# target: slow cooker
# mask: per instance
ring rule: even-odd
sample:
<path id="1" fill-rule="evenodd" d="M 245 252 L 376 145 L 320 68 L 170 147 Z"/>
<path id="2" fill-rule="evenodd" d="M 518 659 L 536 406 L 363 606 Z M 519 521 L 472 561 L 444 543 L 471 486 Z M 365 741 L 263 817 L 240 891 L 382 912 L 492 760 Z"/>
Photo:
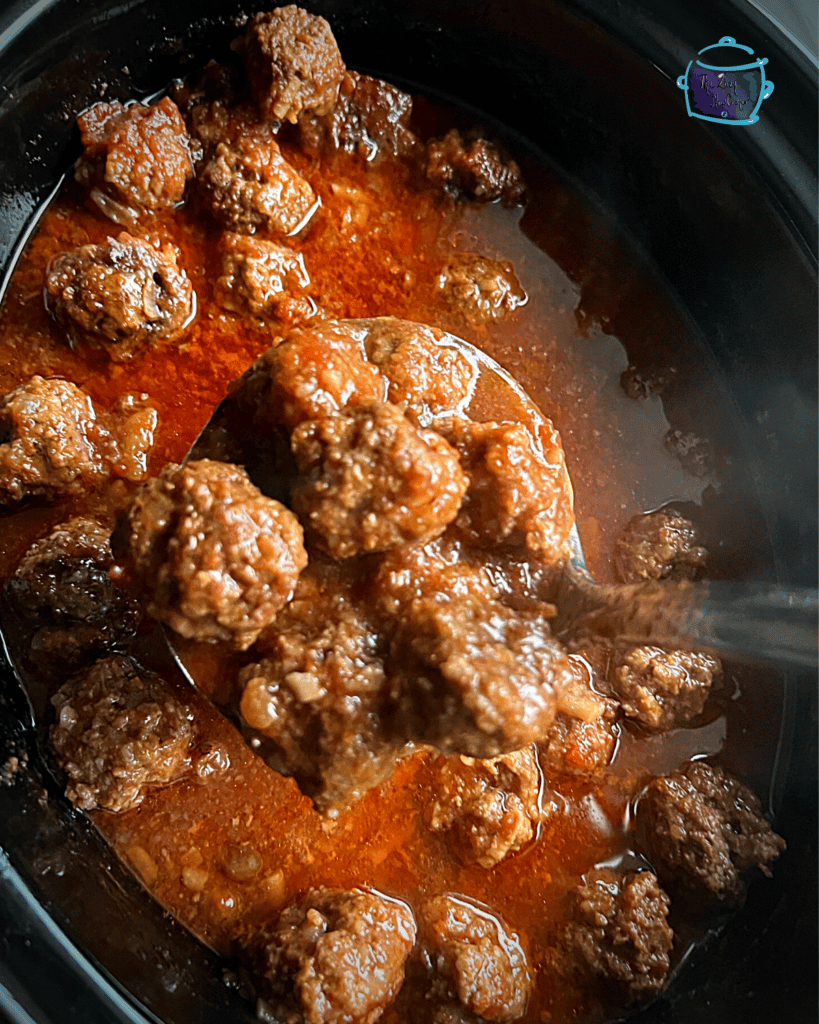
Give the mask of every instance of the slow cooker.
<path id="1" fill-rule="evenodd" d="M 330 20 L 349 66 L 452 100 L 511 128 L 545 156 L 608 222 L 626 233 L 678 299 L 709 348 L 713 367 L 727 382 L 744 435 L 744 452 L 769 535 L 771 559 L 763 570 L 786 584 L 817 585 L 816 69 L 808 56 L 749 4 L 710 0 L 694 6 L 673 0 L 637 0 L 617 6 L 601 0 L 391 0 L 317 0 L 306 5 Z M 70 808 L 40 755 L 27 703 L 10 667 L 4 663 L 0 708 L 0 766 L 16 757 L 17 771 L 0 788 L 0 1012 L 16 1024 L 106 1024 L 153 1021 L 177 1024 L 254 1021 L 253 1005 L 227 966 L 166 915 L 112 856 L 86 819 Z M 235 19 L 257 8 L 230 1 L 168 4 L 157 0 L 19 0 L 0 9 L 0 273 L 7 274 L 36 212 L 79 151 L 73 115 L 94 100 L 148 96 L 225 48 L 236 32 Z M 816 1017 L 817 884 L 816 678 L 794 672 L 772 694 L 777 760 L 763 800 L 789 845 L 770 879 L 753 885 L 743 909 L 694 953 L 659 1000 L 631 1018 L 641 1024 L 767 1024 L 776 1018 L 807 1022 Z M 775 90 L 763 107 L 765 81 L 760 74 L 756 123 L 724 125 L 689 116 L 678 84 L 715 41 L 763 55 Z M 748 749 L 740 774 L 754 783 L 754 750 Z"/>

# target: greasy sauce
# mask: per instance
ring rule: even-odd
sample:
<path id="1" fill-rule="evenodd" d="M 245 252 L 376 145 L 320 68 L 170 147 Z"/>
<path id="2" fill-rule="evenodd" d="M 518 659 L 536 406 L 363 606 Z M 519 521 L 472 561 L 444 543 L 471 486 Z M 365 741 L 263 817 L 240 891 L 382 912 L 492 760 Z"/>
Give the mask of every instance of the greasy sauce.
<path id="1" fill-rule="evenodd" d="M 663 446 L 670 425 L 659 396 L 637 402 L 623 394 L 619 381 L 634 352 L 657 346 L 667 373 L 689 383 L 700 374 L 685 329 L 650 279 L 622 257 L 584 204 L 545 167 L 522 160 L 531 198 L 524 210 L 441 200 L 435 191 L 406 191 L 403 170 L 389 160 L 371 165 L 342 152 L 318 165 L 283 141 L 283 154 L 309 181 L 322 203 L 310 226 L 287 243 L 302 255 L 311 280 L 309 293 L 326 317 L 396 316 L 440 326 L 484 349 L 516 376 L 560 431 L 574 488 L 577 519 L 590 568 L 600 581 L 613 579 L 610 556 L 615 536 L 631 516 L 669 501 L 698 502 L 714 477 L 692 476 Z M 415 903 L 423 896 L 447 892 L 465 893 L 493 908 L 523 936 L 536 982 L 526 1022 L 578 1020 L 591 1011 L 585 994 L 552 977 L 543 959 L 562 922 L 565 893 L 592 865 L 642 862 L 628 849 L 629 801 L 648 775 L 672 770 L 690 756 L 718 753 L 726 739 L 725 701 L 713 696 L 698 726 L 645 740 L 622 727 L 617 753 L 607 772 L 592 781 L 544 781 L 542 801 L 554 808 L 532 845 L 490 869 L 461 865 L 422 823 L 431 757 L 421 753 L 399 764 L 393 776 L 332 823 L 318 815 L 293 781 L 272 771 L 247 747 L 233 726 L 199 695 L 181 690 L 197 715 L 197 770 L 171 787 L 150 791 L 139 808 L 119 815 L 94 812 L 94 823 L 154 896 L 206 943 L 229 956 L 238 937 L 269 920 L 294 893 L 315 886 L 371 888 Z M 269 345 L 275 330 L 224 312 L 213 302 L 212 283 L 219 274 L 216 241 L 186 207 L 156 217 L 155 230 L 176 243 L 197 297 L 197 315 L 179 344 L 163 344 L 128 363 L 112 363 L 101 352 L 71 348 L 43 305 L 43 275 L 50 259 L 60 251 L 104 240 L 116 231 L 73 181 L 68 180 L 40 222 L 16 269 L 0 316 L 0 392 L 5 393 L 33 374 L 62 376 L 80 385 L 105 409 L 126 392 L 148 395 L 160 418 L 148 471 L 181 459 L 231 382 Z M 433 280 L 453 251 L 474 251 L 511 261 L 529 300 L 507 317 L 479 329 L 466 325 L 437 300 Z M 5 577 L 32 539 L 69 513 L 60 506 L 8 514 L 0 540 L 0 571 Z M 453 115 L 430 104 L 418 104 L 431 129 Z M 34 700 L 48 724 L 46 694 Z M 398 1020 L 389 1009 L 382 1020 Z"/>

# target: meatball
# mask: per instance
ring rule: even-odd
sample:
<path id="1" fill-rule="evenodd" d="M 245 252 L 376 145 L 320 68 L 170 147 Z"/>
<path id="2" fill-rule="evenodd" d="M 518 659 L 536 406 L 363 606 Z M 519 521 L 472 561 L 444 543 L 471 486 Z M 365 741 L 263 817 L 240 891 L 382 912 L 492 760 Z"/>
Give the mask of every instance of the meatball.
<path id="1" fill-rule="evenodd" d="M 259 229 L 279 235 L 292 234 L 299 229 L 316 202 L 316 197 L 310 185 L 284 158 L 269 126 L 262 125 L 250 128 L 217 144 L 213 154 L 200 172 L 199 181 L 214 215 L 230 230 L 250 234 Z"/>
<path id="2" fill-rule="evenodd" d="M 715 898 L 731 902 L 744 894 L 743 874 L 755 868 L 770 876 L 769 865 L 785 847 L 785 841 L 775 833 L 762 815 L 760 801 L 747 787 L 718 768 L 698 761 L 688 763 L 681 771 L 653 780 L 641 795 L 637 807 L 637 823 L 644 835 L 650 860 L 663 884 L 692 898 Z"/>
<path id="3" fill-rule="evenodd" d="M 251 956 L 265 995 L 278 1013 L 286 1015 L 286 1020 L 302 1020 L 317 1024 L 374 1024 L 396 997 L 404 979 L 405 961 L 415 942 L 416 928 L 412 913 L 404 904 L 369 891 L 312 889 L 298 902 L 284 909 L 275 925 L 256 937 Z"/>
<path id="4" fill-rule="evenodd" d="M 658 883 L 656 876 L 651 871 L 631 872 L 620 875 L 609 868 L 592 870 L 570 893 L 571 919 L 565 931 L 564 939 L 567 970 L 593 979 L 608 991 L 615 990 L 627 1005 L 651 999 L 661 988 L 669 969 L 669 954 L 673 941 L 673 933 L 667 922 L 669 899 Z"/>
<path id="5" fill-rule="evenodd" d="M 616 750 L 619 736 L 619 727 L 617 723 L 618 711 L 616 702 L 595 696 L 594 700 L 602 705 L 602 713 L 591 721 L 564 713 L 558 714 L 548 735 L 543 754 L 545 770 L 549 776 L 566 776 L 589 777 L 599 774 L 611 761 Z"/>
<path id="6" fill-rule="evenodd" d="M 269 12 L 256 14 L 248 23 L 244 36 L 234 44 L 243 59 L 252 94 L 266 118 L 294 123 L 302 111 L 312 111 L 320 115 L 329 113 L 336 100 L 345 68 L 330 26 L 326 20 L 294 5 L 289 5 Z"/>
<path id="7" fill-rule="evenodd" d="M 573 521 L 571 493 L 556 432 L 548 421 L 542 421 L 549 447 L 538 446 L 528 428 L 516 423 L 475 423 L 469 420 L 454 419 L 442 432 L 461 454 L 463 467 L 469 478 L 469 487 L 456 525 L 471 542 L 484 546 L 525 542 L 531 552 L 549 565 L 561 561 L 567 555 L 567 539 Z"/>
<path id="8" fill-rule="evenodd" d="M 714 678 L 721 673 L 720 660 L 706 654 L 681 650 L 668 651 L 648 646 L 630 647 L 616 655 L 613 671 L 613 688 L 626 715 L 652 730 L 666 730 L 687 722 L 701 713 L 708 698 Z"/>
<path id="9" fill-rule="evenodd" d="M 332 557 L 343 558 L 363 552 L 384 550 L 402 543 L 425 542 L 439 535 L 456 516 L 467 485 L 456 451 L 435 431 L 417 429 L 395 405 L 375 401 L 297 426 L 291 437 L 292 448 L 302 474 L 293 492 L 293 507 L 321 545 Z"/>
<path id="10" fill-rule="evenodd" d="M 222 240 L 222 273 L 216 283 L 216 299 L 224 309 L 241 314 L 248 312 L 260 317 L 271 317 L 285 323 L 308 318 L 314 309 L 303 292 L 311 284 L 302 256 L 279 244 L 240 234 L 226 233 Z"/>
<path id="11" fill-rule="evenodd" d="M 466 254 L 455 257 L 444 266 L 437 280 L 437 286 L 451 310 L 472 326 L 479 326 L 489 321 L 501 318 L 527 301 L 527 296 L 516 276 L 511 262 L 491 259 L 475 254 Z"/>
<path id="12" fill-rule="evenodd" d="M 175 206 L 182 200 L 187 182 L 193 175 L 190 140 L 179 110 L 171 99 L 164 97 L 153 106 L 136 103 L 126 107 L 118 102 L 95 104 L 78 117 L 84 153 L 76 165 L 75 176 L 78 182 L 93 186 L 92 196 L 105 214 L 130 227 L 135 222 L 132 207 L 151 212 Z M 123 203 L 127 210 L 118 207 Z"/>
<path id="13" fill-rule="evenodd" d="M 367 325 L 365 345 L 369 359 L 378 366 L 387 381 L 389 401 L 404 408 L 410 419 L 422 426 L 429 426 L 437 416 L 464 412 L 475 391 L 479 370 L 466 347 L 455 339 L 434 328 L 391 317 L 383 317 L 365 321 L 349 321 Z"/>
<path id="14" fill-rule="evenodd" d="M 434 799 L 427 816 L 432 831 L 444 834 L 456 855 L 467 863 L 473 861 L 486 868 L 493 867 L 508 855 L 519 850 L 532 841 L 541 818 L 540 797 L 542 778 L 534 746 L 491 759 L 481 760 L 460 756 L 436 762 L 433 766 L 434 774 L 431 786 Z"/>
<path id="15" fill-rule="evenodd" d="M 616 543 L 614 559 L 616 571 L 623 582 L 630 583 L 643 580 L 669 578 L 675 579 L 692 578 L 704 564 L 707 554 L 706 550 L 697 544 L 698 538 L 696 529 L 690 521 L 673 512 L 658 511 L 636 516 L 629 521 Z"/>
<path id="16" fill-rule="evenodd" d="M 490 911 L 453 896 L 440 896 L 428 902 L 424 908 L 424 931 L 430 961 L 439 976 L 432 995 L 454 998 L 468 1011 L 487 1021 L 510 1022 L 522 1017 L 526 1010 L 532 982 L 526 956 L 517 934 L 511 931 Z"/>
<path id="17" fill-rule="evenodd" d="M 359 153 L 366 161 L 372 161 L 381 153 L 397 156 L 408 156 L 420 147 L 420 142 L 408 127 L 412 109 L 412 97 L 389 83 L 359 73 L 347 71 L 342 78 L 337 101 L 328 113 L 321 115 L 305 111 L 297 118 L 302 149 L 314 156 L 338 150 Z"/>
<path id="18" fill-rule="evenodd" d="M 109 542 L 110 530 L 94 520 L 83 517 L 75 517 L 61 524 L 31 546 L 5 584 L 4 596 L 22 622 L 26 633 L 26 657 L 40 674 L 63 675 L 83 662 L 128 642 L 135 632 L 138 616 L 137 606 L 127 593 L 113 584 L 108 571 L 113 561 Z"/>
<path id="19" fill-rule="evenodd" d="M 390 774 L 401 750 L 382 716 L 385 678 L 378 634 L 371 627 L 344 567 L 313 563 L 300 577 L 293 599 L 279 615 L 274 628 L 258 642 L 264 659 L 244 667 L 239 674 L 240 707 L 243 723 L 275 744 L 274 750 L 264 749 L 264 757 L 276 770 L 295 777 L 302 791 L 313 798 L 319 812 L 333 818 Z"/>
<path id="20" fill-rule="evenodd" d="M 550 636 L 546 617 L 550 609 L 539 605 L 521 612 L 473 595 L 435 593 L 417 597 L 398 612 L 388 665 L 395 691 L 397 727 L 406 730 L 408 738 L 431 743 L 443 752 L 490 759 L 545 738 L 554 719 L 558 692 L 573 683 L 572 669 L 565 653 Z"/>
<path id="21" fill-rule="evenodd" d="M 181 776 L 188 763 L 188 754 L 193 735 L 192 712 L 168 692 L 162 681 L 139 668 L 128 658 L 113 656 L 97 662 L 86 674 L 64 684 L 52 699 L 58 717 L 49 737 L 58 761 L 68 777 L 66 792 L 73 805 L 85 810 L 100 809 L 117 812 L 133 809 L 142 802 L 148 787 L 172 782 Z"/>
<path id="22" fill-rule="evenodd" d="M 500 200 L 505 206 L 514 206 L 523 203 L 525 187 L 518 164 L 502 156 L 495 145 L 478 135 L 464 135 L 456 129 L 452 129 L 441 139 L 428 142 L 425 172 L 429 181 L 453 193 L 477 202 L 492 202 Z"/>
<path id="23" fill-rule="evenodd" d="M 179 252 L 170 244 L 158 247 L 121 231 L 116 239 L 111 238 L 99 245 L 85 245 L 76 250 L 59 254 L 53 259 L 48 269 L 45 283 L 48 307 L 52 314 L 74 336 L 78 335 L 91 344 L 103 347 L 114 361 L 127 361 L 148 345 L 176 334 L 192 316 L 193 296 L 191 283 L 177 262 Z"/>
<path id="24" fill-rule="evenodd" d="M 66 381 L 35 376 L 0 399 L 0 502 L 11 505 L 29 497 L 54 497 L 83 490 L 86 485 L 107 474 L 108 468 L 94 444 L 96 412 L 90 398 L 78 386 Z"/>
<path id="25" fill-rule="evenodd" d="M 293 514 L 275 500 L 265 497 L 250 481 L 244 469 L 224 463 L 201 459 L 182 466 L 168 464 L 159 475 L 142 486 L 128 509 L 125 560 L 135 581 L 148 595 L 148 612 L 185 637 L 201 641 L 225 641 L 240 650 L 248 648 L 292 596 L 300 571 L 308 564 L 301 527 Z"/>

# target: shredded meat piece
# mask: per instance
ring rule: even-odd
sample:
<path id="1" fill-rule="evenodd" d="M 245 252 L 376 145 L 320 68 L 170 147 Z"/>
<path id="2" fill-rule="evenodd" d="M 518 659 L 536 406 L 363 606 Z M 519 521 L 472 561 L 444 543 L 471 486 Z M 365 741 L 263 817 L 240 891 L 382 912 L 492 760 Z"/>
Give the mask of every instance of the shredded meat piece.
<path id="1" fill-rule="evenodd" d="M 136 220 L 132 209 L 154 211 L 174 206 L 182 200 L 187 182 L 194 175 L 190 139 L 179 110 L 173 100 L 165 96 L 153 105 L 132 104 L 126 107 L 118 102 L 96 104 L 77 117 L 84 150 L 75 170 L 77 182 L 92 186 L 92 192 L 103 212 L 125 226 L 133 227 Z M 117 208 L 120 203 L 125 205 L 125 210 Z"/>
<path id="2" fill-rule="evenodd" d="M 283 157 L 269 125 L 253 125 L 219 142 L 198 177 L 214 215 L 230 230 L 249 234 L 259 229 L 281 235 L 291 234 L 298 229 L 315 203 L 316 197 L 310 185 Z"/>
<path id="3" fill-rule="evenodd" d="M 713 681 L 721 672 L 720 660 L 705 654 L 681 650 L 668 651 L 642 645 L 617 652 L 613 672 L 613 687 L 626 715 L 652 730 L 667 730 L 692 719 L 702 712 L 709 695 Z"/>
<path id="4" fill-rule="evenodd" d="M 233 45 L 243 59 L 251 91 L 265 118 L 294 123 L 302 111 L 312 111 L 320 115 L 329 113 L 335 103 L 345 67 L 329 24 L 324 18 L 313 15 L 295 5 L 290 5 L 255 15 L 249 22 L 245 34 Z"/>
<path id="5" fill-rule="evenodd" d="M 522 204 L 525 194 L 525 187 L 518 164 L 513 160 L 505 159 L 494 144 L 479 136 L 465 136 L 456 129 L 452 129 L 442 139 L 432 140 L 427 147 L 426 177 L 433 183 L 468 199 L 480 202 L 492 202 L 500 200 L 506 207 Z"/>
<path id="6" fill-rule="evenodd" d="M 294 597 L 278 617 L 274 626 L 258 643 L 264 658 L 245 667 L 239 674 L 242 717 L 247 726 L 273 741 L 275 748 L 263 752 L 270 765 L 285 774 L 295 776 L 302 791 L 311 796 L 320 812 L 333 818 L 392 772 L 397 757 L 409 750 L 394 738 L 383 715 L 385 678 L 379 637 L 367 621 L 362 601 L 356 598 L 344 569 L 315 562 L 300 577 Z"/>
<path id="7" fill-rule="evenodd" d="M 415 942 L 416 928 L 412 912 L 402 903 L 357 888 L 349 891 L 313 889 L 283 911 L 274 925 L 253 938 L 249 957 L 260 980 L 264 996 L 277 1014 L 284 1014 L 286 1020 L 323 1024 L 374 1024 L 396 997 L 403 981 L 405 961 Z"/>
<path id="8" fill-rule="evenodd" d="M 527 296 L 516 276 L 511 262 L 504 260 L 495 260 L 475 254 L 464 254 L 451 259 L 443 268 L 437 280 L 437 285 L 450 309 L 472 326 L 477 326 L 506 315 L 525 303 Z"/>
<path id="9" fill-rule="evenodd" d="M 489 910 L 453 896 L 440 896 L 428 902 L 423 909 L 425 941 L 430 961 L 438 976 L 431 993 L 433 998 L 456 999 L 462 1007 L 484 1021 L 509 1022 L 517 1020 L 525 1013 L 532 983 L 526 955 L 517 934 L 509 930 L 503 922 Z"/>
<path id="10" fill-rule="evenodd" d="M 718 768 L 701 761 L 690 762 L 679 772 L 653 780 L 638 799 L 637 822 L 643 833 L 651 862 L 663 883 L 673 892 L 681 892 L 693 898 L 716 898 L 730 902 L 741 897 L 745 890 L 743 874 L 755 868 L 770 876 L 769 865 L 785 847 L 785 841 L 775 833 L 762 815 L 760 801 L 747 787 Z"/>
<path id="11" fill-rule="evenodd" d="M 224 234 L 221 241 L 222 259 L 222 273 L 216 283 L 216 299 L 223 308 L 239 314 L 249 313 L 261 317 L 272 317 L 285 324 L 309 318 L 314 308 L 304 294 L 310 280 L 302 256 L 279 244 L 249 236 L 229 232 Z"/>
<path id="12" fill-rule="evenodd" d="M 657 511 L 632 518 L 616 542 L 615 553 L 615 568 L 621 580 L 628 583 L 651 579 L 674 578 L 692 578 L 705 561 L 707 554 L 706 550 L 697 544 L 698 536 L 695 526 L 682 516 L 672 512 Z"/>
<path id="13" fill-rule="evenodd" d="M 289 599 L 307 559 L 301 527 L 293 514 L 278 502 L 265 496 L 251 483 L 245 471 L 233 465 L 200 459 L 181 466 L 171 464 L 140 488 L 127 513 L 125 559 L 135 583 L 148 595 L 147 611 L 185 637 L 203 641 L 225 640 L 238 649 L 247 649 Z"/>
<path id="14" fill-rule="evenodd" d="M 51 742 L 60 765 L 68 777 L 66 793 L 74 805 L 87 811 L 97 808 L 119 812 L 139 806 L 149 786 L 170 783 L 179 777 L 188 765 L 188 753 L 193 734 L 192 712 L 168 692 L 161 680 L 138 668 L 129 658 L 113 656 L 97 662 L 87 673 L 63 685 L 52 700 L 57 712 L 57 722 L 51 729 Z"/>
<path id="15" fill-rule="evenodd" d="M 537 825 L 541 819 L 540 794 L 542 779 L 535 748 L 529 747 L 494 759 L 482 760 L 459 756 L 433 762 L 432 801 L 427 813 L 430 828 L 437 833 L 442 833 L 457 856 L 467 862 L 473 861 L 486 868 L 493 867 L 508 855 L 521 849 L 533 839 Z"/>
<path id="16" fill-rule="evenodd" d="M 620 875 L 609 868 L 592 870 L 570 893 L 571 920 L 564 933 L 562 951 L 556 956 L 564 972 L 589 976 L 606 988 L 617 992 L 626 1004 L 647 1001 L 661 989 L 669 968 L 669 953 L 673 940 L 673 933 L 666 920 L 670 902 L 651 871 L 631 872 Z"/>
<path id="17" fill-rule="evenodd" d="M 462 462 L 470 483 L 456 524 L 470 541 L 485 546 L 525 542 L 528 548 L 546 563 L 555 563 L 565 558 L 567 539 L 573 519 L 570 493 L 565 474 L 559 440 L 551 424 L 543 420 L 543 436 L 547 443 L 543 453 L 539 451 L 528 429 L 522 425 L 510 423 L 477 423 L 462 419 L 453 419 L 441 432 L 462 455 Z"/>
<path id="18" fill-rule="evenodd" d="M 98 245 L 85 245 L 76 250 L 58 254 L 49 265 L 45 282 L 48 306 L 53 316 L 73 334 L 77 334 L 90 344 L 103 347 L 114 361 L 128 361 L 149 345 L 175 335 L 190 318 L 193 308 L 193 293 L 190 281 L 178 264 L 178 251 L 171 245 L 156 246 L 122 231 L 118 236 Z"/>
<path id="19" fill-rule="evenodd" d="M 301 146 L 306 152 L 314 156 L 337 150 L 359 153 L 366 161 L 373 161 L 381 152 L 394 156 L 409 156 L 420 148 L 420 142 L 408 127 L 412 109 L 412 97 L 389 83 L 347 70 L 341 81 L 338 98 L 330 111 L 322 115 L 306 111 L 299 115 L 298 122 Z"/>
<path id="20" fill-rule="evenodd" d="M 315 535 L 320 546 L 335 558 L 344 558 L 362 552 L 383 550 L 403 543 L 428 541 L 441 533 L 457 514 L 467 483 L 456 453 L 440 435 L 430 430 L 418 430 L 395 405 L 387 403 L 365 403 L 335 415 L 301 423 L 292 434 L 291 443 L 301 474 L 293 493 L 293 505 L 306 527 Z"/>

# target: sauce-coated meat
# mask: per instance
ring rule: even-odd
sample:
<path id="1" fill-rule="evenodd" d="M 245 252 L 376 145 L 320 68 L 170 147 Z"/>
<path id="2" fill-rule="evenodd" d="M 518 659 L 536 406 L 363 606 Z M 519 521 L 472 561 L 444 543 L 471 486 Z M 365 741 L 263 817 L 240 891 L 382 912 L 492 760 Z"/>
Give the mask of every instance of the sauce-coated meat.
<path id="1" fill-rule="evenodd" d="M 682 516 L 673 512 L 657 511 L 635 517 L 629 522 L 617 541 L 615 551 L 615 565 L 620 579 L 627 583 L 650 579 L 675 578 L 692 578 L 705 561 L 707 553 L 698 543 L 698 534 L 693 524 Z"/>
<path id="2" fill-rule="evenodd" d="M 665 730 L 687 722 L 701 713 L 709 696 L 714 679 L 719 676 L 721 669 L 719 660 L 705 653 L 679 650 L 668 651 L 648 646 L 637 646 L 616 653 L 613 671 L 614 690 L 626 715 L 652 730 Z"/>
<path id="3" fill-rule="evenodd" d="M 313 312 L 313 306 L 305 295 L 310 279 L 301 257 L 283 245 L 251 236 L 227 232 L 222 236 L 222 272 L 216 284 L 217 300 L 222 307 L 234 313 L 272 318 L 285 325 L 309 318 Z"/>
<path id="4" fill-rule="evenodd" d="M 464 136 L 458 129 L 452 129 L 441 139 L 431 141 L 427 148 L 426 175 L 430 181 L 468 199 L 481 202 L 492 202 L 500 200 L 504 205 L 513 206 L 522 203 L 525 193 L 525 187 L 518 164 L 502 156 L 495 145 L 479 135 Z"/>
<path id="5" fill-rule="evenodd" d="M 468 323 L 476 326 L 507 315 L 526 301 L 526 294 L 516 276 L 512 265 L 509 261 L 495 260 L 475 254 L 465 254 L 453 258 L 444 266 L 437 280 L 437 285 L 450 308 Z"/>

